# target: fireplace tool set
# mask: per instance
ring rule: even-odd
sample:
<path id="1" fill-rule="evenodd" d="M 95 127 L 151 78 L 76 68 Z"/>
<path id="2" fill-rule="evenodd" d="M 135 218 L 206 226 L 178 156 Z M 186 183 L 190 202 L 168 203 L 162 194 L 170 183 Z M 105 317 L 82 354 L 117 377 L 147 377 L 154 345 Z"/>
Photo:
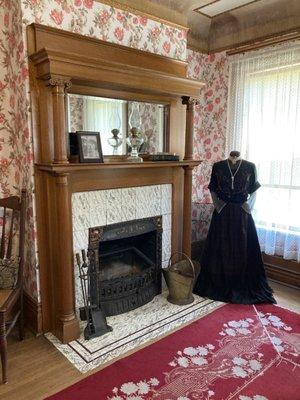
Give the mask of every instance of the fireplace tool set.
<path id="1" fill-rule="evenodd" d="M 91 297 L 91 288 L 96 286 L 96 293 L 99 293 L 100 279 L 100 273 L 96 266 L 95 259 L 95 253 L 92 249 L 87 252 L 84 250 L 81 251 L 81 258 L 79 253 L 76 253 L 76 260 L 79 271 L 79 276 L 80 280 L 84 306 L 80 311 L 80 320 L 87 321 L 87 325 L 84 331 L 84 337 L 86 340 L 98 337 L 108 332 L 113 331 L 111 327 L 107 325 L 106 318 L 100 306 L 99 298 L 96 299 Z"/>

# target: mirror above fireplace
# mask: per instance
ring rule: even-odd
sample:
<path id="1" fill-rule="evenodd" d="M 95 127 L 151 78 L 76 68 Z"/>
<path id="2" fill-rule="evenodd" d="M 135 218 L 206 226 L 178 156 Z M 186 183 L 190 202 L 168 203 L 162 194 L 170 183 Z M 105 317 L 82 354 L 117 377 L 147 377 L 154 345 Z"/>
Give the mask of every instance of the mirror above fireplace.
<path id="1" fill-rule="evenodd" d="M 104 155 L 126 155 L 128 152 L 128 145 L 126 139 L 131 128 L 136 127 L 143 137 L 143 143 L 140 149 L 140 153 L 153 154 L 159 152 L 167 151 L 166 146 L 168 106 L 162 104 L 123 100 L 77 94 L 68 94 L 68 132 L 85 131 L 100 132 L 101 146 Z"/>

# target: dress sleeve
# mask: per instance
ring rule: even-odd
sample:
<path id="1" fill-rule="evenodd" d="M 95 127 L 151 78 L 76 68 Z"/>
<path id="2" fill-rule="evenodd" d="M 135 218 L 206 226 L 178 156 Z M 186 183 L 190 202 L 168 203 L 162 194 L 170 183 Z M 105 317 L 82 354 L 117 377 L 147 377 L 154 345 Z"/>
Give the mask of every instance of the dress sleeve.
<path id="1" fill-rule="evenodd" d="M 247 201 L 242 204 L 242 208 L 250 215 L 253 209 L 256 198 L 256 192 L 252 193 Z"/>
<path id="2" fill-rule="evenodd" d="M 217 190 L 217 179 L 216 174 L 215 163 L 212 168 L 212 171 L 210 181 L 208 187 L 208 189 L 212 192 L 216 192 Z"/>
<path id="3" fill-rule="evenodd" d="M 251 194 L 255 192 L 261 185 L 260 184 L 257 180 L 257 172 L 256 167 L 253 163 L 253 169 L 251 175 L 249 189 L 249 194 Z"/>
<path id="4" fill-rule="evenodd" d="M 218 198 L 215 192 L 211 191 L 211 195 L 213 202 L 213 204 L 217 212 L 220 213 L 226 205 L 226 202 Z"/>

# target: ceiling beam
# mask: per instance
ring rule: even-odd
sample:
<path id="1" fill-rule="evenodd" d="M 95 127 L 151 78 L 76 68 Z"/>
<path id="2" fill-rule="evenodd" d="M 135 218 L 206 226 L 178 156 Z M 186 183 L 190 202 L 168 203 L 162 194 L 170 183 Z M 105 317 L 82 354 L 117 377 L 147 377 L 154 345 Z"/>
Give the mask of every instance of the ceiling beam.
<path id="1" fill-rule="evenodd" d="M 153 20 L 156 20 L 162 23 L 180 28 L 188 31 L 187 16 L 175 10 L 160 4 L 154 3 L 149 0 L 109 0 L 95 0 L 101 3 L 125 10 L 134 14 L 140 15 Z"/>

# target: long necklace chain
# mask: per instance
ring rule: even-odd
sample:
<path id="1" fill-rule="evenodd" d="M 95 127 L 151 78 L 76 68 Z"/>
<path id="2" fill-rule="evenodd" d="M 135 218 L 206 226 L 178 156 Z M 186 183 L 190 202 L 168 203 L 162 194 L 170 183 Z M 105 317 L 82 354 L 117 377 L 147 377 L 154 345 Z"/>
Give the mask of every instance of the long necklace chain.
<path id="1" fill-rule="evenodd" d="M 240 167 L 242 163 L 242 160 L 241 160 L 237 169 L 233 175 L 231 168 L 230 167 L 229 161 L 227 158 L 227 163 L 229 171 L 230 171 L 231 177 L 231 188 L 233 191 L 234 187 L 234 180 L 236 175 L 239 170 Z"/>

